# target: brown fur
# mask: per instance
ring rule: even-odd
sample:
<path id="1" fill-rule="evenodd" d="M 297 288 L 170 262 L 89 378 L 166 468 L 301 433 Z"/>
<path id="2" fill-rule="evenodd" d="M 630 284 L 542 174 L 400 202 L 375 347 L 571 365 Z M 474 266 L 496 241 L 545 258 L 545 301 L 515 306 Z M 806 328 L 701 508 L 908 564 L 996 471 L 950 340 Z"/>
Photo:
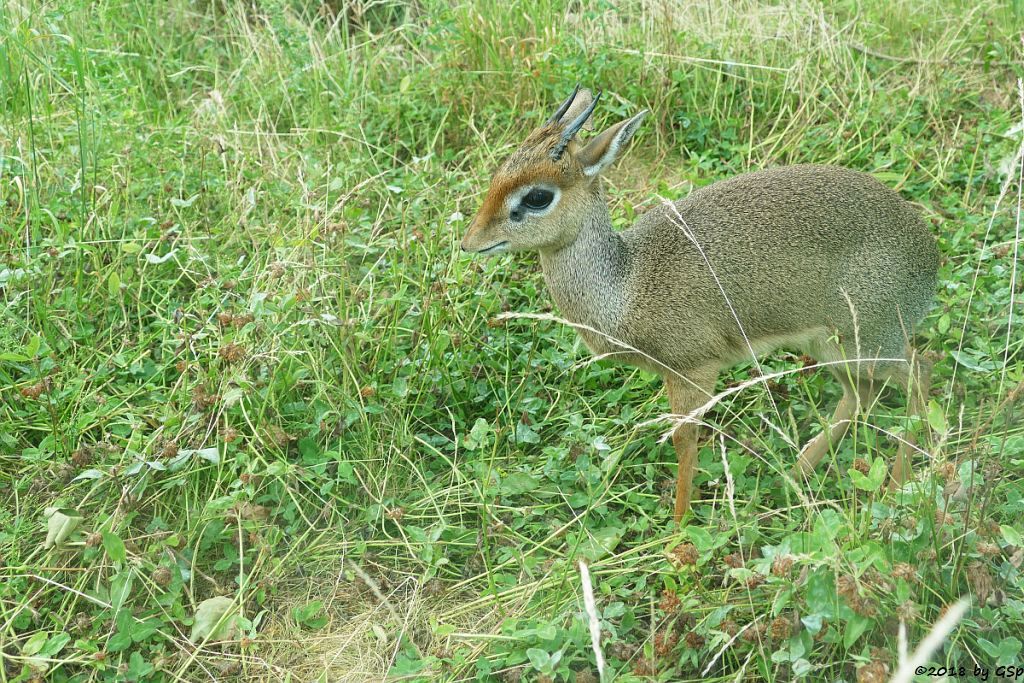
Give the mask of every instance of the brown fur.
<path id="1" fill-rule="evenodd" d="M 935 293 L 938 253 L 933 237 L 914 209 L 897 194 L 866 174 L 836 167 L 806 165 L 776 168 L 742 175 L 697 190 L 687 198 L 648 212 L 630 230 L 614 232 L 599 176 L 587 176 L 582 165 L 628 143 L 628 137 L 608 146 L 618 131 L 611 129 L 582 151 L 575 145 L 556 163 L 546 156 L 551 140 L 557 140 L 558 124 L 537 130 L 497 171 L 486 201 L 463 241 L 463 249 L 476 252 L 507 241 L 508 250 L 538 250 L 547 286 L 565 318 L 584 327 L 580 334 L 594 353 L 612 353 L 620 361 L 651 369 L 664 376 L 673 412 L 685 416 L 706 402 L 720 369 L 784 345 L 799 348 L 821 362 L 842 362 L 831 369 L 845 390 L 833 422 L 801 451 L 797 470 L 805 475 L 839 441 L 860 406 L 870 402 L 882 382 L 890 380 L 908 389 L 913 412 L 923 413 L 928 371 L 907 345 L 913 327 L 924 315 Z M 540 178 L 561 188 L 561 201 L 549 214 L 512 223 L 504 198 Z M 675 519 L 688 510 L 698 431 L 693 424 L 681 426 L 674 439 L 679 458 Z M 892 477 L 897 485 L 910 476 L 910 443 L 901 448 Z"/>

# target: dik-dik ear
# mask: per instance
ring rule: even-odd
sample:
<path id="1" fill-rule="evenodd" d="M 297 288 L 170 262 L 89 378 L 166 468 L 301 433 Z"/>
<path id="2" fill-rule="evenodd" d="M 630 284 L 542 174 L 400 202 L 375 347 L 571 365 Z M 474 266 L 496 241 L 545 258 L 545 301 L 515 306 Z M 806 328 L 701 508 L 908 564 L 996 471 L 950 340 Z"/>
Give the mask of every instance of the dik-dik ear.
<path id="1" fill-rule="evenodd" d="M 591 140 L 577 155 L 577 159 L 581 164 L 586 175 L 592 177 L 596 175 L 613 163 L 625 148 L 636 131 L 648 111 L 644 110 L 631 118 L 612 126 Z"/>

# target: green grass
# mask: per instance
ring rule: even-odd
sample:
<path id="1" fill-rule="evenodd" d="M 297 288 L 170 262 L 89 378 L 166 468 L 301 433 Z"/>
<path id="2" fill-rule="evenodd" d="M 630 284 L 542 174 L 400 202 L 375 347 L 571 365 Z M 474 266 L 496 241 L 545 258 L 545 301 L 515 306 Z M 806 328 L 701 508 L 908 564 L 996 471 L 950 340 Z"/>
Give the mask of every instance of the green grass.
<path id="1" fill-rule="evenodd" d="M 1023 379 L 1018 76 L 1022 76 L 1021 2 L 729 2 L 331 2 L 311 7 L 287 1 L 43 2 L 0 1 L 0 680 L 381 680 L 596 680 L 576 560 L 589 559 L 607 660 L 614 680 L 885 680 L 895 661 L 901 617 L 913 647 L 950 603 L 969 595 L 974 606 L 932 662 L 966 667 L 1024 663 L 1020 637 L 1024 629 L 1024 440 L 1019 403 Z M 871 477 L 850 476 L 855 460 L 887 462 L 908 423 L 898 393 L 878 404 L 806 486 L 785 478 L 799 443 L 820 428 L 840 390 L 824 373 L 794 372 L 728 396 L 709 415 L 697 481 L 703 495 L 683 530 L 670 522 L 674 456 L 656 419 L 667 410 L 657 377 L 606 363 L 591 364 L 572 330 L 553 321 L 496 318 L 501 312 L 553 313 L 534 257 L 470 260 L 456 248 L 494 167 L 576 82 L 605 89 L 598 126 L 646 107 L 652 111 L 629 155 L 608 177 L 615 221 L 625 227 L 643 205 L 740 172 L 787 162 L 837 163 L 874 173 L 922 210 L 943 253 L 937 306 L 920 329 L 920 346 L 935 362 L 928 454 L 917 459 L 918 492 L 886 497 Z M 231 600 L 230 631 L 191 644 L 198 605 L 217 595 Z M 780 352 L 764 363 L 765 371 L 799 369 L 797 358 Z M 47 530 L 62 520 L 71 534 L 47 548 Z M 729 373 L 720 389 L 751 377 L 746 365 Z"/>

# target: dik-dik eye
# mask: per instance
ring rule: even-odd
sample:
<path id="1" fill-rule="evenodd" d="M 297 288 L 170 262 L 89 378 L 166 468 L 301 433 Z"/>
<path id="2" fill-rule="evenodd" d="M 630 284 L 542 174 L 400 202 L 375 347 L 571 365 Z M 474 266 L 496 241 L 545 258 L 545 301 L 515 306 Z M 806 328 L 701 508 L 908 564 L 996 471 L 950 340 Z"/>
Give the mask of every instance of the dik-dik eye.
<path id="1" fill-rule="evenodd" d="M 522 198 L 521 203 L 523 207 L 533 210 L 542 210 L 548 207 L 554 199 L 554 192 L 541 188 L 533 188 Z"/>

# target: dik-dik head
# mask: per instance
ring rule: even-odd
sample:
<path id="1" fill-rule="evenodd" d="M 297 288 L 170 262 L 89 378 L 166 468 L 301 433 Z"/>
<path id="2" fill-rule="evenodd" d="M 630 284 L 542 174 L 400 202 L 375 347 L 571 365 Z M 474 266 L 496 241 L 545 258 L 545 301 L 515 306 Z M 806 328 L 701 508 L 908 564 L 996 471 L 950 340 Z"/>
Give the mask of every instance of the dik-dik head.
<path id="1" fill-rule="evenodd" d="M 464 251 L 486 254 L 495 254 L 509 251 L 556 249 L 573 242 L 583 222 L 597 210 L 607 210 L 600 192 L 599 174 L 615 161 L 628 144 L 645 114 L 646 110 L 607 129 L 581 146 L 575 137 L 593 113 L 601 94 L 595 97 L 578 86 L 541 128 L 531 133 L 522 146 L 504 161 L 494 175 L 484 203 L 470 225 L 461 245 Z"/>

